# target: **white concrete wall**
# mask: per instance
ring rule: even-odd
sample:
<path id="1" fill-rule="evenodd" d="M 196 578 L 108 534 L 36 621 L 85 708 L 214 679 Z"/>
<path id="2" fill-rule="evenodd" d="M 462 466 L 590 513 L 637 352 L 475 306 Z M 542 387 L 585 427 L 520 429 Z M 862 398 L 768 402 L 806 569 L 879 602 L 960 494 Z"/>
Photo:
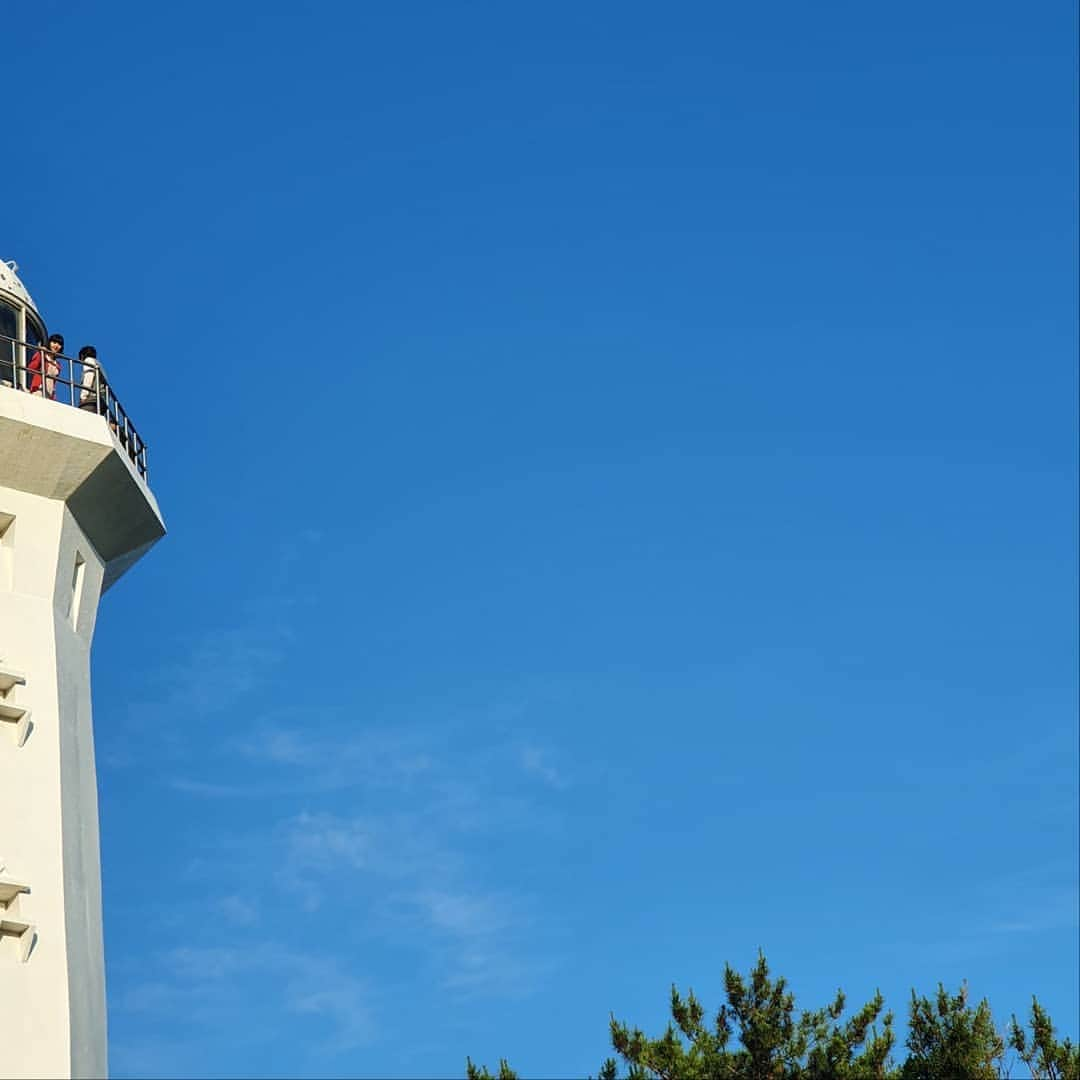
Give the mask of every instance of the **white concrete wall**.
<path id="1" fill-rule="evenodd" d="M 0 723 L 0 857 L 6 865 L 0 876 L 27 884 L 32 890 L 15 901 L 19 917 L 37 925 L 37 939 L 27 963 L 19 963 L 15 939 L 0 937 L 0 1077 L 104 1077 L 107 1073 L 105 995 L 97 802 L 90 695 L 89 654 L 105 566 L 63 501 L 0 486 L 0 516 L 15 515 L 7 537 L 12 572 L 10 583 L 0 578 L 0 667 L 17 669 L 27 677 L 8 697 L 32 708 L 32 728 L 24 746 L 17 747 L 9 723 Z M 77 554 L 84 560 L 77 623 L 72 625 L 72 578 Z"/>
<path id="2" fill-rule="evenodd" d="M 65 502 L 106 564 L 105 588 L 112 584 L 166 532 L 152 492 L 103 417 L 50 400 L 0 387 L 0 484 L 28 493 Z"/>

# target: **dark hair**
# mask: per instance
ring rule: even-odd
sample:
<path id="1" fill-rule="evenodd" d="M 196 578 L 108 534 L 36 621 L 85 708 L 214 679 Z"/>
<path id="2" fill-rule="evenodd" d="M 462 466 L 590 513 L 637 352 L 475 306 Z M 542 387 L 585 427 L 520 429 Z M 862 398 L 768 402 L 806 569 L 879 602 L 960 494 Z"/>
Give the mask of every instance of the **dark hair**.
<path id="1" fill-rule="evenodd" d="M 48 344 L 57 343 L 61 352 L 64 348 L 64 336 L 58 333 L 49 334 Z"/>
<path id="2" fill-rule="evenodd" d="M 95 359 L 97 358 L 96 348 L 92 345 L 85 345 L 79 350 L 78 359 L 81 361 L 88 357 Z"/>

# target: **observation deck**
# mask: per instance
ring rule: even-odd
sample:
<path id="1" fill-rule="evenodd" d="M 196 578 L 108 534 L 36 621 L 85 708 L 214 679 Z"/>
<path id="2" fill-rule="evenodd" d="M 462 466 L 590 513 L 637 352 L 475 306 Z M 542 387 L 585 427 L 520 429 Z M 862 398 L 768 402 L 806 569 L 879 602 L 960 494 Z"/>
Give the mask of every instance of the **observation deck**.
<path id="1" fill-rule="evenodd" d="M 59 353 L 51 353 L 39 343 L 25 341 L 0 333 L 0 389 L 16 389 L 51 402 L 68 405 L 104 418 L 119 445 L 128 455 L 140 476 L 148 483 L 147 446 L 109 384 L 100 365 L 95 361 L 81 362 Z"/>
<path id="2" fill-rule="evenodd" d="M 166 532 L 149 480 L 147 444 L 118 399 L 93 349 L 82 349 L 78 360 L 65 354 L 49 333 L 29 294 L 16 275 L 14 263 L 0 263 L 0 489 L 5 487 L 65 503 L 105 564 L 103 588 L 107 588 Z M 5 507 L 0 506 L 0 542 L 8 523 Z"/>

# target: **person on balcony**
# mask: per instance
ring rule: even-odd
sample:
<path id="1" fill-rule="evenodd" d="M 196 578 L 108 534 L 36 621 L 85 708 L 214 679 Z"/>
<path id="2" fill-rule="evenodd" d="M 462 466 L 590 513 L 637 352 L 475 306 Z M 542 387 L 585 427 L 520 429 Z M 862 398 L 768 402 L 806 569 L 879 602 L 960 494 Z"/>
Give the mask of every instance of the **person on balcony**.
<path id="1" fill-rule="evenodd" d="M 44 384 L 44 396 L 55 399 L 55 379 L 61 370 L 57 356 L 63 353 L 64 339 L 61 334 L 52 334 L 49 338 L 46 347 L 35 352 L 26 368 L 32 374 L 28 388 L 29 393 L 41 393 Z"/>
<path id="2" fill-rule="evenodd" d="M 128 452 L 133 462 L 138 462 L 134 439 L 129 442 L 127 430 L 119 428 L 117 415 L 110 402 L 110 393 L 106 377 L 98 361 L 96 348 L 90 344 L 80 348 L 78 359 L 82 369 L 79 408 L 105 416 L 111 430 Z"/>
<path id="3" fill-rule="evenodd" d="M 78 358 L 82 371 L 79 408 L 104 414 L 107 410 L 107 384 L 98 362 L 96 348 L 91 345 L 85 345 L 79 350 Z"/>

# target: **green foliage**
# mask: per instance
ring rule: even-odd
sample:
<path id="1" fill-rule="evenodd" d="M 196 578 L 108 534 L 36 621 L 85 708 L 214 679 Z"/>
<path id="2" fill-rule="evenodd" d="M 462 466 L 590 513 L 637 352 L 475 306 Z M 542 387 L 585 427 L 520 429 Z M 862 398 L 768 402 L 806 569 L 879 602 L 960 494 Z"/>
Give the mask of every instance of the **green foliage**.
<path id="1" fill-rule="evenodd" d="M 472 1063 L 471 1058 L 467 1058 L 466 1071 L 467 1080 L 518 1080 L 517 1073 L 511 1069 L 505 1058 L 500 1060 L 497 1074 L 492 1075 L 485 1066 L 478 1067 Z"/>
<path id="2" fill-rule="evenodd" d="M 839 1022 L 847 1003 L 841 991 L 827 1008 L 797 1014 L 794 997 L 783 978 L 771 979 L 766 957 L 761 955 L 747 978 L 725 966 L 725 1001 L 711 1026 L 705 1024 L 705 1010 L 691 990 L 684 999 L 675 986 L 671 992 L 672 1022 L 661 1037 L 651 1040 L 642 1031 L 612 1019 L 610 1027 L 612 1046 L 628 1066 L 630 1080 L 796 1080 L 860 1080 L 886 1076 L 888 1057 L 894 1041 L 891 1015 L 884 1015 L 881 1034 L 874 1025 L 881 1015 L 884 1003 L 879 993 L 845 1022 Z"/>
<path id="3" fill-rule="evenodd" d="M 995 1027 L 988 1002 L 984 998 L 974 1010 L 969 1004 L 966 984 L 956 995 L 950 995 L 940 983 L 935 999 L 919 998 L 912 990 L 907 1043 L 909 1055 L 900 1072 L 901 1080 L 940 1080 L 945 1076 L 958 1080 L 996 1080 L 1003 1073 L 1005 1044 Z"/>
<path id="4" fill-rule="evenodd" d="M 799 1012 L 785 979 L 771 976 L 763 954 L 746 977 L 725 965 L 724 980 L 725 1000 L 711 1022 L 691 989 L 685 996 L 673 985 L 670 996 L 671 1020 L 662 1034 L 654 1038 L 611 1017 L 610 1040 L 619 1060 L 610 1057 L 600 1068 L 598 1080 L 619 1080 L 620 1060 L 627 1080 L 1007 1080 L 1011 1075 L 1005 1040 L 996 1028 L 987 1000 L 971 1007 L 966 984 L 951 996 L 940 983 L 934 999 L 911 994 L 906 1059 L 898 1067 L 890 1060 L 895 1042 L 892 1013 L 884 1012 L 884 999 L 880 993 L 844 1020 L 847 1002 L 842 991 L 824 1008 Z M 1033 1080 L 1080 1080 L 1080 1049 L 1068 1040 L 1058 1041 L 1053 1023 L 1034 998 L 1028 1028 L 1011 1019 L 1007 1043 L 1019 1056 Z M 467 1080 L 518 1080 L 505 1060 L 501 1060 L 497 1077 L 467 1061 Z"/>
<path id="5" fill-rule="evenodd" d="M 1056 1032 L 1049 1016 L 1034 997 L 1030 1020 L 1031 1033 L 1029 1038 L 1027 1030 L 1020 1026 L 1014 1015 L 1010 1021 L 1008 1043 L 1018 1054 L 1035 1080 L 1080 1080 L 1080 1049 L 1067 1038 L 1060 1043 L 1056 1038 Z"/>

